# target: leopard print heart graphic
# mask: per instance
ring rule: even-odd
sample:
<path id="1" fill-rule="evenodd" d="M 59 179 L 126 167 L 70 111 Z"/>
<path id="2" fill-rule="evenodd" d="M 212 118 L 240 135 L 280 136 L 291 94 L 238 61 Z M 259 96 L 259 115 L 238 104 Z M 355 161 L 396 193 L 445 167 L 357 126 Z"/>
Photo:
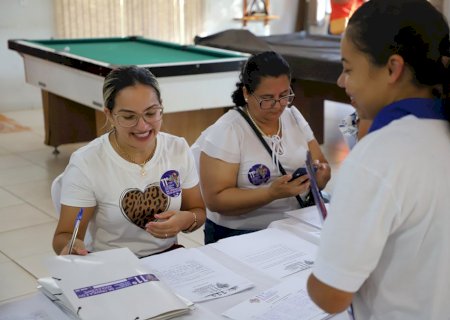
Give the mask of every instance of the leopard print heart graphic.
<path id="1" fill-rule="evenodd" d="M 161 191 L 159 185 L 148 185 L 144 192 L 138 189 L 128 189 L 123 192 L 120 200 L 122 213 L 130 222 L 145 230 L 145 225 L 149 222 L 155 220 L 154 215 L 165 211 L 167 211 L 170 204 L 170 198 Z"/>

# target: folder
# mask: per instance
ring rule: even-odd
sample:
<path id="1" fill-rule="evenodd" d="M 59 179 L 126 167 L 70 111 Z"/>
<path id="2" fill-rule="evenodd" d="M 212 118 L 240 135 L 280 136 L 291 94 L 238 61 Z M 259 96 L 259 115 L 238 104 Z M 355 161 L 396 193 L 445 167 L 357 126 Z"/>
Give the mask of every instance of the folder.
<path id="1" fill-rule="evenodd" d="M 70 255 L 51 257 L 46 262 L 51 277 L 38 279 L 39 289 L 65 312 L 76 319 L 169 319 L 189 312 L 191 304 L 178 296 L 145 267 L 135 255 L 127 248 L 121 248 L 92 253 L 85 256 Z"/>
<path id="2" fill-rule="evenodd" d="M 313 195 L 314 201 L 319 213 L 319 217 L 322 225 L 327 216 L 327 209 L 319 189 L 317 181 L 315 176 L 315 172 L 313 168 L 313 162 L 311 154 L 309 150 L 307 151 L 306 168 L 306 169 L 310 179 L 310 185 L 311 191 Z"/>

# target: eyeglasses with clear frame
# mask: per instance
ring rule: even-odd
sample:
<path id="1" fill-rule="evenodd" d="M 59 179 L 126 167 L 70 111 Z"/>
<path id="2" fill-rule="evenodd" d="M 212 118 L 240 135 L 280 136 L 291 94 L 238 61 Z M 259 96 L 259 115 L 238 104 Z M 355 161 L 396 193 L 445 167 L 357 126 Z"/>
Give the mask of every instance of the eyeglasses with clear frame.
<path id="1" fill-rule="evenodd" d="M 161 106 L 157 106 L 159 107 L 154 107 L 150 108 L 143 113 L 139 114 L 133 112 L 127 111 L 120 111 L 114 114 L 113 115 L 120 126 L 127 128 L 131 127 L 136 126 L 141 118 L 148 124 L 152 124 L 157 122 L 162 119 L 163 111 L 164 108 Z"/>
<path id="2" fill-rule="evenodd" d="M 266 99 L 261 98 L 252 93 L 251 95 L 254 97 L 259 104 L 261 109 L 264 110 L 274 108 L 277 102 L 283 107 L 285 107 L 291 105 L 295 97 L 295 95 L 292 89 L 290 87 L 290 92 L 288 95 L 280 97 L 279 99 L 270 98 Z"/>

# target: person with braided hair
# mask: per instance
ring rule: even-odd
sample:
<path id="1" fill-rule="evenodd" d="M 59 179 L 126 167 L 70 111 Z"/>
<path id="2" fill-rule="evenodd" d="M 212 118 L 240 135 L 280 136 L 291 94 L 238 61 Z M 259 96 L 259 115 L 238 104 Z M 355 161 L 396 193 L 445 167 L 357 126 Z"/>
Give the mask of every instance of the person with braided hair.
<path id="1" fill-rule="evenodd" d="M 448 58 L 450 54 L 449 25 L 443 15 L 425 0 L 369 0 L 352 15 L 341 42 L 343 71 L 337 82 L 350 97 L 360 117 L 372 121 L 368 134 L 357 143 L 343 163 L 337 176 L 328 214 L 321 233 L 321 240 L 313 271 L 308 281 L 308 292 L 313 301 L 326 312 L 333 313 L 344 311 L 351 306 L 355 319 L 422 319 L 448 319 L 450 312 L 450 213 L 450 123 L 449 78 Z"/>

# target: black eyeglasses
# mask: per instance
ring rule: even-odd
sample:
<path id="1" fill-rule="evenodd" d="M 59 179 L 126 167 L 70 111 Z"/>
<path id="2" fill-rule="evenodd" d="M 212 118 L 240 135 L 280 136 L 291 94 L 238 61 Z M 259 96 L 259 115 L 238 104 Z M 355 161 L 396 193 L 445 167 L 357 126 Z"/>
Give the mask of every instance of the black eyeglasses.
<path id="1" fill-rule="evenodd" d="M 283 107 L 285 107 L 291 105 L 295 97 L 295 95 L 292 90 L 293 89 L 290 89 L 290 93 L 288 95 L 280 97 L 279 99 L 270 98 L 266 99 L 261 98 L 253 94 L 251 94 L 256 100 L 259 104 L 261 109 L 265 110 L 269 109 L 274 108 L 277 102 Z"/>
<path id="2" fill-rule="evenodd" d="M 140 118 L 142 117 L 147 124 L 152 124 L 161 120 L 162 119 L 163 109 L 162 107 L 154 107 L 141 114 L 126 111 L 120 112 L 113 114 L 117 122 L 120 126 L 128 128 L 128 127 L 132 127 L 138 124 Z"/>

